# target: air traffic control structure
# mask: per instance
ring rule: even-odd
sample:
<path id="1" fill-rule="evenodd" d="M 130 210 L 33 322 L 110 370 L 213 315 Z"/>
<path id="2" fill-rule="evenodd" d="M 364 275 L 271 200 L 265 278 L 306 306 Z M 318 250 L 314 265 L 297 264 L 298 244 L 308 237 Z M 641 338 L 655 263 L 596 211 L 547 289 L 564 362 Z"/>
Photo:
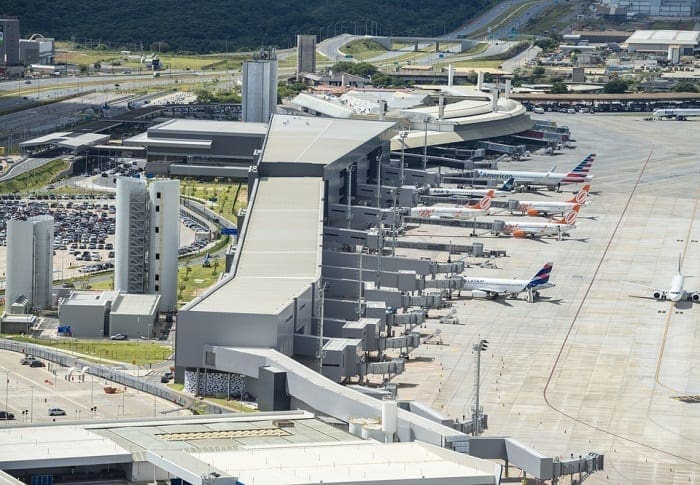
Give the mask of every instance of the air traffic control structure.
<path id="1" fill-rule="evenodd" d="M 445 263 L 389 256 L 376 232 L 396 225 L 400 214 L 386 204 L 386 199 L 416 197 L 415 186 L 398 189 L 382 183 L 409 179 L 418 186 L 430 182 L 432 174 L 419 170 L 400 170 L 389 165 L 389 143 L 397 131 L 396 123 L 274 115 L 271 120 L 261 154 L 249 174 L 249 205 L 239 227 L 239 239 L 227 276 L 178 312 L 176 343 L 176 379 L 185 384 L 185 390 L 200 395 L 255 396 L 260 410 L 308 409 L 352 424 L 358 419 L 382 417 L 382 391 L 373 393 L 362 387 L 341 385 L 348 378 L 372 373 L 388 375 L 403 372 L 404 359 L 385 360 L 384 350 L 392 348 L 408 351 L 421 343 L 415 328 L 425 319 L 425 310 L 410 311 L 415 304 L 427 308 L 438 304 L 445 291 L 457 287 L 464 262 Z M 603 458 L 595 453 L 563 463 L 545 456 L 509 438 L 470 438 L 473 421 L 457 422 L 417 403 L 405 402 L 398 407 L 397 426 L 390 439 L 403 442 L 420 441 L 479 457 L 509 461 L 536 478 L 551 479 L 573 471 L 588 473 L 602 468 Z M 433 279 L 437 273 L 445 273 L 447 278 Z M 391 303 L 405 311 L 393 311 Z"/>
<path id="2" fill-rule="evenodd" d="M 11 220 L 7 222 L 7 259 L 6 282 L 6 306 L 10 313 L 22 314 L 30 312 L 33 308 L 42 309 L 50 308 L 53 276 L 53 254 L 54 220 L 51 215 L 38 215 L 25 220 Z"/>
<path id="3" fill-rule="evenodd" d="M 158 180 L 147 184 L 145 180 L 120 176 L 117 180 L 116 236 L 115 253 L 115 289 L 130 294 L 141 294 L 152 293 L 161 295 L 159 309 L 163 312 L 171 312 L 176 309 L 177 299 L 177 282 L 179 235 L 179 180 Z"/>

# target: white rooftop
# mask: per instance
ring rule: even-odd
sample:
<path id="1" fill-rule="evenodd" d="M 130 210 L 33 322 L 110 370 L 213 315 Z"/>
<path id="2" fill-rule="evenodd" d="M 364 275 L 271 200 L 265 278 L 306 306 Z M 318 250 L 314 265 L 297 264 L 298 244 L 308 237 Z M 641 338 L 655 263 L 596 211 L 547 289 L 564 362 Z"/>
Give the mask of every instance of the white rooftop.
<path id="1" fill-rule="evenodd" d="M 700 31 L 670 30 L 636 30 L 626 41 L 627 44 L 671 44 L 698 45 L 700 42 Z"/>
<path id="2" fill-rule="evenodd" d="M 108 302 L 114 301 L 115 298 L 119 295 L 119 291 L 72 291 L 69 296 L 64 299 L 61 303 L 61 305 L 72 305 L 89 306 L 87 305 L 103 306 Z"/>
<path id="3" fill-rule="evenodd" d="M 300 291 L 317 278 L 320 271 L 320 254 L 322 231 L 322 220 L 323 180 L 319 178 L 261 178 L 251 210 L 238 265 L 235 278 L 228 280 L 190 309 L 201 311 L 223 311 L 233 308 L 238 312 L 273 313 L 286 304 Z"/>
<path id="4" fill-rule="evenodd" d="M 321 483 L 416 483 L 421 480 L 427 483 L 493 483 L 496 467 L 487 462 L 419 442 L 382 444 L 374 441 L 347 443 L 258 448 L 231 452 L 196 452 L 191 454 L 231 476 L 237 477 L 239 482 L 283 485 Z"/>
<path id="5" fill-rule="evenodd" d="M 111 315 L 151 315 L 155 313 L 160 299 L 160 295 L 154 294 L 122 294 L 114 300 L 111 311 Z"/>
<path id="6" fill-rule="evenodd" d="M 299 162 L 325 164 L 332 163 L 395 125 L 393 122 L 368 121 L 283 115 L 274 115 L 270 123 L 270 128 L 262 159 L 263 163 L 268 162 Z"/>
<path id="7" fill-rule="evenodd" d="M 214 134 L 218 135 L 225 134 L 248 134 L 265 135 L 267 128 L 267 123 L 261 123 L 244 122 L 232 121 L 200 120 L 182 119 L 171 119 L 148 129 L 148 133 L 155 134 L 162 132 L 182 132 L 202 134 Z"/>

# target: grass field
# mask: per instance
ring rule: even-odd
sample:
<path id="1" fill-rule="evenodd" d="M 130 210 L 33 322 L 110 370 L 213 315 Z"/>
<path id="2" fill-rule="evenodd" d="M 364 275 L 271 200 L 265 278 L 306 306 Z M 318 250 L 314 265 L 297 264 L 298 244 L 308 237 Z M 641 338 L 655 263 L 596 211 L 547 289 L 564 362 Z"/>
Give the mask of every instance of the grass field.
<path id="1" fill-rule="evenodd" d="M 37 344 L 60 349 L 70 352 L 75 352 L 83 355 L 90 360 L 98 362 L 102 359 L 118 361 L 138 365 L 144 365 L 161 362 L 169 358 L 172 352 L 171 348 L 152 341 L 111 341 L 64 338 L 44 340 L 13 336 L 9 337 L 17 341 Z"/>
<path id="2" fill-rule="evenodd" d="M 499 60 L 468 60 L 466 61 L 459 61 L 454 63 L 455 67 L 466 68 L 492 68 L 497 69 L 503 61 Z"/>
<path id="3" fill-rule="evenodd" d="M 44 187 L 54 181 L 58 174 L 70 167 L 70 161 L 59 159 L 50 162 L 40 168 L 23 174 L 11 180 L 0 182 L 0 193 L 15 193 L 25 191 L 29 192 Z"/>
<path id="4" fill-rule="evenodd" d="M 377 42 L 367 39 L 358 39 L 347 44 L 340 49 L 343 54 L 351 55 L 359 60 L 365 60 L 382 54 L 388 51 L 387 49 Z"/>
<path id="5" fill-rule="evenodd" d="M 233 182 L 228 183 L 220 182 L 200 182 L 186 179 L 181 182 L 181 195 L 188 196 L 198 199 L 203 202 L 207 202 L 209 209 L 228 219 L 235 219 L 235 215 L 239 208 L 246 206 L 248 202 L 247 183 Z"/>
<path id="6" fill-rule="evenodd" d="M 210 259 L 210 267 L 203 267 L 201 257 L 197 257 L 189 260 L 184 267 L 179 268 L 178 273 L 178 299 L 181 306 L 190 301 L 212 285 L 217 282 L 219 273 L 224 268 L 224 257 Z"/>

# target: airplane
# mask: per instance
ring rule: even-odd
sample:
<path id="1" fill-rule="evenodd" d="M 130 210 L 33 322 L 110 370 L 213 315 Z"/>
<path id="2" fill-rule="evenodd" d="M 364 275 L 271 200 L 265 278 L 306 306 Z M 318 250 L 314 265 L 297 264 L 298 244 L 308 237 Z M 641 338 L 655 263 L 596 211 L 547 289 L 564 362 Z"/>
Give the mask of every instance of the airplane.
<path id="1" fill-rule="evenodd" d="M 472 297 L 479 298 L 486 298 L 495 300 L 500 296 L 508 296 L 515 297 L 523 292 L 528 292 L 528 301 L 534 301 L 535 298 L 539 297 L 539 290 L 547 289 L 555 286 L 555 284 L 549 282 L 550 274 L 553 266 L 553 262 L 547 262 L 543 266 L 531 279 L 516 279 L 488 278 L 470 277 L 464 278 L 462 288 L 471 291 Z"/>
<path id="2" fill-rule="evenodd" d="M 623 281 L 623 283 L 648 289 L 653 291 L 652 295 L 655 299 L 664 301 L 669 300 L 675 303 L 681 301 L 688 301 L 696 303 L 700 301 L 700 292 L 694 291 L 689 291 L 684 289 L 684 281 L 686 277 L 681 272 L 681 258 L 679 255 L 678 266 L 678 273 L 672 278 L 670 288 L 668 289 L 660 289 L 639 284 L 636 283 Z"/>
<path id="3" fill-rule="evenodd" d="M 544 186 L 551 190 L 553 190 L 561 185 L 588 182 L 592 180 L 593 176 L 589 174 L 591 166 L 595 160 L 595 154 L 589 154 L 573 169 L 567 173 L 554 172 L 557 166 L 555 165 L 547 172 L 533 172 L 519 171 L 497 170 L 486 170 L 478 169 L 475 171 L 478 178 L 502 180 L 513 177 L 516 185 L 520 185 L 528 187 L 535 186 Z"/>
<path id="4" fill-rule="evenodd" d="M 492 229 L 492 232 L 497 235 L 504 234 L 509 234 L 517 238 L 549 236 L 557 236 L 559 240 L 570 231 L 575 228 L 575 221 L 581 206 L 577 204 L 573 207 L 564 213 L 560 219 L 551 218 L 548 222 L 504 222 L 502 227 Z"/>
<path id="5" fill-rule="evenodd" d="M 546 215 L 551 214 L 562 214 L 577 205 L 584 205 L 590 191 L 591 185 L 586 183 L 572 198 L 562 202 L 554 201 L 531 201 L 521 200 L 512 202 L 517 202 L 517 206 L 510 211 L 512 213 L 517 211 L 530 216 L 537 216 L 542 214 Z"/>
<path id="6" fill-rule="evenodd" d="M 410 209 L 410 217 L 433 218 L 452 218 L 456 219 L 471 218 L 479 215 L 488 213 L 493 198 L 495 193 L 495 189 L 490 189 L 486 195 L 476 203 L 455 207 L 425 206 L 415 207 Z"/>
<path id="7" fill-rule="evenodd" d="M 466 189 L 462 188 L 429 188 L 429 195 L 434 196 L 462 196 L 466 197 L 483 196 L 493 189 L 482 189 L 470 188 Z M 514 178 L 510 177 L 499 189 L 495 189 L 495 196 L 503 196 L 513 191 L 514 185 Z"/>

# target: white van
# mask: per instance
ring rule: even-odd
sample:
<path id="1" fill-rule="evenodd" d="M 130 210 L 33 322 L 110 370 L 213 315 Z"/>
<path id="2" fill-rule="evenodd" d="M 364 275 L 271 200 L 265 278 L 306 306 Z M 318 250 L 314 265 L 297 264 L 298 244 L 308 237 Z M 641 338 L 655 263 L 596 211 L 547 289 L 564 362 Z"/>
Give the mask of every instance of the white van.
<path id="1" fill-rule="evenodd" d="M 544 114 L 545 111 L 544 110 L 542 107 L 535 107 L 533 110 L 534 113 L 537 114 Z"/>

